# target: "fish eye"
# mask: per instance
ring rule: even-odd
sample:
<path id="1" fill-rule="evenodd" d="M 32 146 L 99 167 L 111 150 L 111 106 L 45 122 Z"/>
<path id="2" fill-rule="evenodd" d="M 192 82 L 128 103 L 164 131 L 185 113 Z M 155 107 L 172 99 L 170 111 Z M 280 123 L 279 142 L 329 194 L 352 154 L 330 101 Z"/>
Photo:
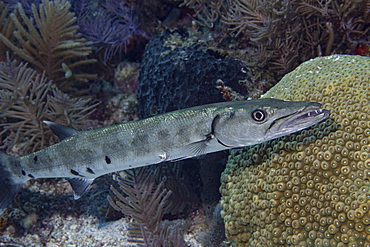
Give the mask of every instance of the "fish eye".
<path id="1" fill-rule="evenodd" d="M 259 109 L 254 111 L 253 111 L 251 115 L 252 115 L 252 117 L 255 121 L 260 122 L 264 121 L 266 119 L 267 113 L 264 111 Z"/>

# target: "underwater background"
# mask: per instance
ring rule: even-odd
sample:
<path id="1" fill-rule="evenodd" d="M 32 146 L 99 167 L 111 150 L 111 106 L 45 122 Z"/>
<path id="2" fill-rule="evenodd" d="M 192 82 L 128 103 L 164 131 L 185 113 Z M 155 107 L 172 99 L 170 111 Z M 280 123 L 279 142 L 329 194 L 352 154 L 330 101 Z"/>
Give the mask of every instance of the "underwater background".
<path id="1" fill-rule="evenodd" d="M 0 246 L 280 246 L 370 246 L 370 37 L 370 0 L 364 0 L 148 0 L 70 0 L 18 1 L 0 1 L 0 148 L 9 154 L 22 156 L 57 143 L 58 139 L 42 121 L 50 121 L 82 130 L 89 130 L 144 118 L 183 108 L 215 102 L 271 97 L 286 100 L 303 100 L 319 102 L 332 113 L 329 120 L 297 133 L 261 144 L 242 149 L 211 154 L 201 158 L 162 164 L 106 175 L 96 180 L 88 193 L 75 202 L 69 185 L 64 179 L 39 179 L 29 181 L 10 207 L 0 217 Z"/>

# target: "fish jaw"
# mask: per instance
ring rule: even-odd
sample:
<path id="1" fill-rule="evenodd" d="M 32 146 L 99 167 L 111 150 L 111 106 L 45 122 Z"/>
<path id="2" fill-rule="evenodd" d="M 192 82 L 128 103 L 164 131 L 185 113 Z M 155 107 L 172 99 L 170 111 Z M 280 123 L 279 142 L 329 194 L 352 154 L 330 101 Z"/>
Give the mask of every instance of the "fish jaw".
<path id="1" fill-rule="evenodd" d="M 271 123 L 270 127 L 266 130 L 265 139 L 268 140 L 274 139 L 289 134 L 305 129 L 311 126 L 324 120 L 330 116 L 330 110 L 322 109 L 320 104 L 316 103 L 312 103 L 304 108 L 290 115 L 285 116 L 277 119 Z"/>

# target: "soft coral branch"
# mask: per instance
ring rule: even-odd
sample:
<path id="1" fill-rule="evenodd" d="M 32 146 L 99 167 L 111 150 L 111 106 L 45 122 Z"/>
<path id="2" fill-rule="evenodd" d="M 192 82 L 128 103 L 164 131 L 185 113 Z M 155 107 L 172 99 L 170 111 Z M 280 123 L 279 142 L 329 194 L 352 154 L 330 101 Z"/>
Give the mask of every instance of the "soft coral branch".
<path id="1" fill-rule="evenodd" d="M 170 205 L 169 199 L 172 193 L 164 187 L 166 178 L 163 178 L 159 184 L 155 183 L 160 173 L 160 169 L 142 168 L 129 171 L 125 171 L 126 177 L 119 180 L 120 192 L 112 186 L 111 189 L 116 197 L 116 199 L 109 196 L 108 201 L 113 208 L 135 219 L 129 229 L 132 242 L 137 243 L 141 246 L 140 243 L 151 244 L 145 246 L 186 246 L 178 225 L 174 225 L 162 220 L 165 213 Z M 175 231 L 168 231 L 169 228 L 175 228 Z"/>
<path id="2" fill-rule="evenodd" d="M 108 0 L 103 6 L 96 9 L 90 8 L 84 4 L 80 4 L 78 9 L 76 8 L 78 17 L 79 15 L 78 23 L 81 28 L 80 29 L 86 39 L 92 42 L 96 48 L 98 53 L 102 52 L 103 62 L 106 64 L 111 58 L 122 50 L 126 51 L 129 43 L 132 42 L 135 36 L 139 36 L 148 37 L 139 27 L 135 18 L 138 12 L 136 3 L 125 3 L 124 1 Z"/>
<path id="3" fill-rule="evenodd" d="M 70 80 L 86 81 L 95 77 L 93 74 L 84 74 L 81 76 L 77 73 L 69 73 L 68 77 L 65 75 L 66 71 L 72 72 L 71 69 L 84 64 L 90 64 L 96 61 L 93 59 L 85 59 L 91 52 L 91 43 L 86 41 L 77 31 L 78 27 L 75 23 L 76 19 L 73 13 L 69 11 L 70 7 L 70 3 L 65 0 L 54 0 L 56 1 L 43 0 L 37 9 L 36 5 L 32 5 L 32 11 L 33 17 L 29 17 L 24 8 L 19 2 L 16 9 L 19 14 L 13 13 L 9 16 L 15 26 L 14 36 L 17 42 L 14 42 L 3 34 L 0 34 L 0 41 L 19 57 L 25 61 L 29 62 L 32 67 L 41 73 L 44 71 L 48 79 L 52 79 L 54 83 L 58 85 L 61 90 L 66 91 L 71 91 Z"/>

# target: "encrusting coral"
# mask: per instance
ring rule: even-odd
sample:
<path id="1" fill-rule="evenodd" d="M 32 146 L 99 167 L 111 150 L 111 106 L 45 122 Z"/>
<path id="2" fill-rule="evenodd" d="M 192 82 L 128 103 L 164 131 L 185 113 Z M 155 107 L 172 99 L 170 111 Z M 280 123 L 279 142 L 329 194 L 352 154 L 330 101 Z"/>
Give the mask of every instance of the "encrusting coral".
<path id="1" fill-rule="evenodd" d="M 287 75 L 263 97 L 289 100 L 314 101 L 322 103 L 324 108 L 331 111 L 331 118 L 310 128 L 285 137 L 231 152 L 227 166 L 221 178 L 222 184 L 220 190 L 222 194 L 222 215 L 224 219 L 227 237 L 236 246 L 370 246 L 370 78 L 370 58 L 346 55 L 333 55 L 326 57 L 320 57 L 304 63 Z"/>

